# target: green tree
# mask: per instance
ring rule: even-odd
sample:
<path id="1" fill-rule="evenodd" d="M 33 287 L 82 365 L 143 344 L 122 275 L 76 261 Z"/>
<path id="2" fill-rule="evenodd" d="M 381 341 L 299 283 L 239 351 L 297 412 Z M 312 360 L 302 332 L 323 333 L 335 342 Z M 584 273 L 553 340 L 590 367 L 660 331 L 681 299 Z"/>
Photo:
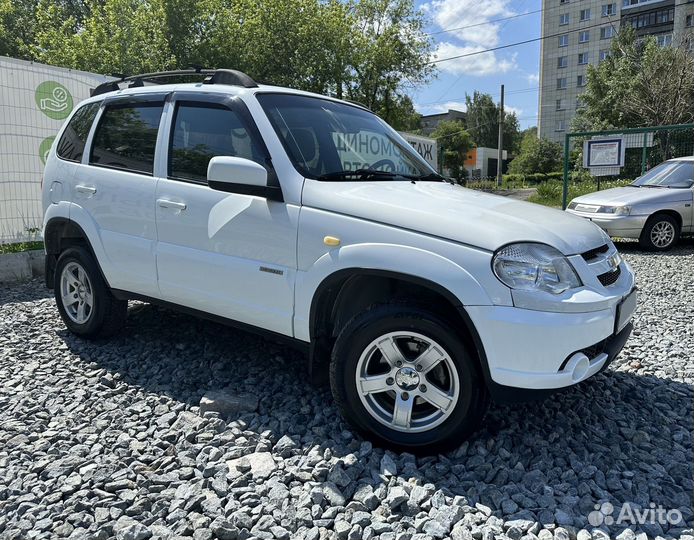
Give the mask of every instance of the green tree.
<path id="1" fill-rule="evenodd" d="M 44 2 L 40 0 L 0 0 L 0 55 L 30 60 L 35 59 L 33 53 L 37 32 L 41 30 L 41 19 L 45 19 L 45 10 L 50 8 L 60 13 L 63 19 L 68 19 L 73 22 L 71 30 L 77 31 L 79 23 L 83 22 L 88 16 L 90 12 L 90 5 L 89 0 L 54 0 L 50 2 Z M 54 24 L 58 27 L 63 26 L 64 20 L 53 20 Z"/>
<path id="2" fill-rule="evenodd" d="M 177 63 L 169 47 L 165 23 L 165 0 L 108 0 L 102 3 L 94 1 L 89 4 L 89 16 L 81 23 L 65 7 L 48 0 L 41 0 L 37 10 L 37 26 L 35 43 L 32 47 L 33 58 L 41 62 L 67 67 L 107 74 L 116 72 L 128 74 L 148 72 L 175 67 Z"/>
<path id="3" fill-rule="evenodd" d="M 583 130 L 637 127 L 686 123 L 694 121 L 694 58 L 688 50 L 688 42 L 681 43 L 677 46 L 660 47 L 653 36 L 643 41 L 638 41 L 632 28 L 624 28 L 612 43 L 609 57 L 598 65 L 588 67 L 586 89 L 581 98 L 584 106 L 575 117 L 572 124 L 573 130 Z"/>
<path id="4" fill-rule="evenodd" d="M 345 93 L 348 98 L 361 102 L 399 129 L 405 128 L 408 122 L 399 125 L 402 120 L 413 117 L 412 102 L 404 97 L 404 90 L 428 81 L 433 73 L 433 67 L 430 63 L 433 43 L 424 32 L 426 21 L 422 12 L 415 9 L 412 0 L 360 0 L 351 3 L 351 13 L 355 23 L 349 35 L 352 55 L 349 76 L 345 81 Z"/>
<path id="5" fill-rule="evenodd" d="M 208 66 L 237 68 L 261 81 L 323 93 L 337 93 L 347 75 L 351 52 L 348 38 L 355 23 L 346 5 L 336 1 L 322 2 L 315 0 L 234 0 L 227 2 L 216 0 L 202 0 L 197 23 L 199 30 L 196 47 L 192 48 L 191 61 Z"/>
<path id="6" fill-rule="evenodd" d="M 497 148 L 498 144 L 499 122 L 499 108 L 493 100 L 491 95 L 475 91 L 472 96 L 466 94 L 466 122 L 467 128 L 477 146 L 482 147 Z M 514 112 L 504 112 L 504 149 L 514 153 L 517 149 L 521 138 L 518 119 Z"/>
<path id="7" fill-rule="evenodd" d="M 348 98 L 363 103 L 400 130 L 415 129 L 420 118 L 406 92 L 432 78 L 434 68 L 431 63 L 432 41 L 424 31 L 426 23 L 423 13 L 414 7 L 414 0 L 0 0 L 0 53 L 56 65 L 101 73 L 131 74 L 200 65 L 207 67 L 229 67 L 244 71 L 259 81 Z"/>
<path id="8" fill-rule="evenodd" d="M 450 175 L 460 183 L 462 183 L 466 175 L 464 164 L 467 155 L 474 146 L 471 135 L 464 128 L 463 124 L 458 121 L 443 121 L 438 124 L 436 129 L 430 136 L 436 139 L 439 150 L 442 154 L 443 166 L 450 171 Z"/>
<path id="9" fill-rule="evenodd" d="M 509 173 L 518 174 L 547 173 L 561 170 L 563 157 L 563 150 L 561 144 L 542 138 L 538 138 L 536 129 L 532 129 L 525 132 L 520 146 L 519 154 L 511 162 L 509 166 Z"/>
<path id="10" fill-rule="evenodd" d="M 0 0 L 0 55 L 21 58 L 28 58 L 28 46 L 33 40 L 35 23 L 34 16 L 36 5 L 36 1 L 26 0 Z"/>

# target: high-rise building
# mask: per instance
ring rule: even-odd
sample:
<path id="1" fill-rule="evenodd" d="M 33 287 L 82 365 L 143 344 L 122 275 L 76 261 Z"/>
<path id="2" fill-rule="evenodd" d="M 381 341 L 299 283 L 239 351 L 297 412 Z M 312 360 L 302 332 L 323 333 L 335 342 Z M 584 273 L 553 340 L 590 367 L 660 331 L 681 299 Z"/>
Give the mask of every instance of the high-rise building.
<path id="1" fill-rule="evenodd" d="M 683 39 L 686 33 L 694 30 L 694 0 L 543 0 L 540 77 L 538 135 L 552 140 L 562 141 L 573 117 L 580 106 L 580 96 L 587 81 L 586 71 L 589 64 L 596 64 L 605 59 L 609 52 L 611 41 L 621 27 L 630 26 L 636 30 L 637 36 L 655 35 L 661 45 L 669 45 Z"/>

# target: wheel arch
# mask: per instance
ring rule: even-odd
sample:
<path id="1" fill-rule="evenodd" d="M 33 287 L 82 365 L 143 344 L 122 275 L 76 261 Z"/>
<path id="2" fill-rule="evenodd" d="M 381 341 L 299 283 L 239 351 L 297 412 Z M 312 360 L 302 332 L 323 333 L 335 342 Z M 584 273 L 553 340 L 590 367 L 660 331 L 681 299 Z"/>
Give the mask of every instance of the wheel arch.
<path id="1" fill-rule="evenodd" d="M 646 226 L 660 215 L 665 215 L 673 218 L 676 222 L 680 232 L 682 229 L 684 220 L 682 215 L 676 210 L 672 209 L 660 209 L 651 213 L 651 214 L 647 219 L 645 227 Z"/>
<path id="2" fill-rule="evenodd" d="M 108 287 L 108 282 L 100 264 L 88 235 L 82 227 L 75 221 L 65 217 L 60 216 L 49 219 L 44 226 L 44 242 L 46 254 L 45 269 L 45 282 L 47 287 L 52 289 L 54 285 L 56 264 L 58 258 L 62 252 L 71 247 L 78 246 L 85 248 L 93 258 L 98 269 Z"/>
<path id="3" fill-rule="evenodd" d="M 315 291 L 311 303 L 309 321 L 310 341 L 309 370 L 314 380 L 323 380 L 329 362 L 332 345 L 340 330 L 353 316 L 375 303 L 390 301 L 409 301 L 445 318 L 455 327 L 461 329 L 461 338 L 471 349 L 485 381 L 491 381 L 485 350 L 479 335 L 463 304 L 457 296 L 443 285 L 415 275 L 397 271 L 361 268 L 345 268 L 336 271 L 323 279 Z"/>

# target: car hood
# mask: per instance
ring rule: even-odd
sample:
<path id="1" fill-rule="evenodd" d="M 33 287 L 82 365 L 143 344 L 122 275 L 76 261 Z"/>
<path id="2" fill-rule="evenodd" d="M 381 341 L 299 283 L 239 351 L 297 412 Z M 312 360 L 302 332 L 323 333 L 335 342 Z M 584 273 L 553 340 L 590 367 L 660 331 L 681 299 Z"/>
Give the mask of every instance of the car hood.
<path id="1" fill-rule="evenodd" d="M 614 188 L 577 197 L 573 201 L 578 203 L 585 204 L 605 206 L 634 205 L 642 203 L 673 202 L 685 200 L 691 200 L 692 194 L 690 190 L 686 189 L 650 188 L 627 186 L 626 187 Z"/>
<path id="2" fill-rule="evenodd" d="M 566 255 L 578 254 L 606 243 L 605 236 L 597 226 L 589 221 L 562 211 L 441 182 L 407 182 L 403 181 L 361 182 L 323 182 L 306 179 L 301 200 L 303 205 L 408 229 L 493 251 L 504 245 L 515 242 L 539 242 L 555 247 Z"/>

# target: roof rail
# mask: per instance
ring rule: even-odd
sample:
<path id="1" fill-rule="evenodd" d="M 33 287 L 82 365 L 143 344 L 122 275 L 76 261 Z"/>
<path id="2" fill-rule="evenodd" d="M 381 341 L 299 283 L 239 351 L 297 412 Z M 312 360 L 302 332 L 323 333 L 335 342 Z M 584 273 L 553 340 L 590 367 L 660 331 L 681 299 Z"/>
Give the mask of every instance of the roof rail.
<path id="1" fill-rule="evenodd" d="M 130 76 L 124 76 L 120 74 L 112 74 L 120 80 L 105 82 L 90 90 L 90 96 L 94 96 L 114 91 L 120 90 L 120 84 L 129 82 L 129 88 L 145 86 L 145 82 L 152 84 L 162 84 L 158 80 L 183 76 L 191 76 L 200 75 L 204 76 L 203 84 L 220 84 L 238 86 L 249 88 L 257 87 L 258 85 L 253 79 L 241 71 L 226 69 L 203 69 L 198 66 L 194 66 L 194 69 L 156 72 Z"/>

